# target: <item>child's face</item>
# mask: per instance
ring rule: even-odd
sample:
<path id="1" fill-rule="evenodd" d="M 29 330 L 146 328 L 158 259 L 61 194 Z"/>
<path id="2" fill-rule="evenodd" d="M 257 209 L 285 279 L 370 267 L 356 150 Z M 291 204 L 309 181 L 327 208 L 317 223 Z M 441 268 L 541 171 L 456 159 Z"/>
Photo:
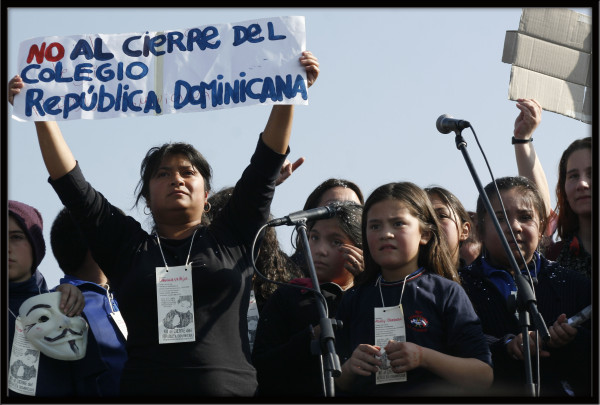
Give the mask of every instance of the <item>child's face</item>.
<path id="1" fill-rule="evenodd" d="M 568 158 L 567 163 L 565 185 L 565 191 L 569 205 L 577 215 L 590 215 L 592 211 L 591 196 L 591 177 L 592 173 L 591 164 L 591 151 L 588 149 L 581 149 L 572 153 Z"/>
<path id="2" fill-rule="evenodd" d="M 443 201 L 439 197 L 432 195 L 430 199 L 439 221 L 440 225 L 448 244 L 450 252 L 454 261 L 458 261 L 459 255 L 459 245 L 460 241 L 466 240 L 469 235 L 470 224 L 466 223 L 462 223 L 454 211 Z"/>
<path id="3" fill-rule="evenodd" d="M 382 276 L 387 281 L 397 281 L 418 269 L 418 255 L 420 247 L 428 242 L 430 235 L 422 233 L 419 220 L 409 212 L 404 203 L 395 199 L 390 199 L 378 202 L 372 205 L 367 214 L 367 222 L 366 229 L 368 246 L 373 259 L 382 269 Z"/>
<path id="4" fill-rule="evenodd" d="M 534 207 L 530 198 L 517 189 L 513 189 L 500 192 L 508 219 L 508 223 L 504 217 L 497 197 L 492 196 L 490 202 L 498 219 L 505 236 L 519 267 L 523 267 L 519 252 L 521 250 L 526 261 L 530 261 L 541 237 L 539 213 Z M 492 264 L 499 265 L 508 270 L 512 270 L 502 244 L 494 226 L 488 214 L 486 212 L 484 223 L 484 234 L 483 243 L 489 255 L 488 259 Z M 512 229 L 517 242 L 516 246 L 510 234 L 508 224 Z"/>
<path id="5" fill-rule="evenodd" d="M 353 245 L 352 241 L 341 229 L 336 218 L 329 218 L 331 219 L 319 220 L 314 224 L 309 233 L 309 244 L 318 280 L 320 283 L 327 282 L 334 282 L 343 287 L 352 282 L 353 276 L 344 268 L 345 260 L 345 256 L 340 250 L 341 245 Z"/>
<path id="6" fill-rule="evenodd" d="M 9 282 L 23 282 L 31 278 L 33 262 L 33 253 L 31 245 L 26 235 L 13 217 L 9 214 L 9 229 L 8 258 Z"/>

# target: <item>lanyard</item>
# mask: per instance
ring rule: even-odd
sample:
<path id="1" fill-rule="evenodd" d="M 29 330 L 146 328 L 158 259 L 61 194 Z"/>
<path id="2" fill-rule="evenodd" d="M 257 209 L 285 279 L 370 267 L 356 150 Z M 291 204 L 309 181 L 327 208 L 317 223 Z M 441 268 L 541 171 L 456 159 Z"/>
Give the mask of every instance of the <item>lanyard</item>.
<path id="1" fill-rule="evenodd" d="M 169 270 L 160 242 L 160 238 L 156 232 L 155 233 L 155 234 L 162 257 L 167 271 Z M 185 264 L 187 267 L 189 260 L 190 256 L 195 235 L 198 229 L 197 227 L 192 236 L 191 243 L 190 241 L 190 246 L 186 260 Z"/>
<path id="2" fill-rule="evenodd" d="M 10 313 L 16 320 L 18 316 L 14 314 L 10 308 L 8 308 L 9 313 Z M 41 289 L 39 284 L 37 285 L 38 291 L 38 295 L 41 295 L 42 294 Z"/>
<path id="3" fill-rule="evenodd" d="M 106 295 L 110 306 L 111 314 L 114 313 L 115 313 L 114 302 L 113 294 L 110 292 L 109 291 L 109 285 L 106 285 L 105 291 L 106 289 Z"/>
<path id="4" fill-rule="evenodd" d="M 403 285 L 402 288 L 400 299 L 398 304 L 398 308 L 400 306 L 406 284 L 407 278 L 410 277 L 412 279 L 420 275 L 424 269 L 423 268 L 419 268 L 419 269 L 412 273 L 406 276 L 402 282 Z M 385 305 L 381 289 L 382 275 L 380 274 L 375 284 L 378 285 L 381 299 L 382 305 L 385 309 Z"/>

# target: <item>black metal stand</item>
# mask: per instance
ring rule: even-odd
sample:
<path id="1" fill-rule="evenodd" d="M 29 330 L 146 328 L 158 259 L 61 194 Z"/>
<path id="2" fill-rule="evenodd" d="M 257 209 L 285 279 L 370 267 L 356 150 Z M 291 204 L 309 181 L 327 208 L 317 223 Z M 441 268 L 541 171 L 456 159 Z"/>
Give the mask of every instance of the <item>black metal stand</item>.
<path id="1" fill-rule="evenodd" d="M 333 323 L 338 323 L 333 319 L 328 319 L 325 305 L 319 297 L 316 297 L 317 307 L 319 311 L 320 321 L 320 328 L 319 345 L 312 345 L 311 350 L 315 355 L 319 355 L 323 371 L 324 393 L 326 397 L 335 397 L 334 378 L 341 376 L 341 366 L 335 348 L 335 343 L 334 327 Z M 296 223 L 296 230 L 301 238 L 306 261 L 309 269 L 309 273 L 314 289 L 320 293 L 321 292 L 310 250 L 306 230 L 306 222 L 303 220 Z"/>
<path id="2" fill-rule="evenodd" d="M 488 213 L 493 222 L 513 270 L 513 275 L 517 289 L 517 307 L 523 338 L 524 359 L 526 376 L 526 391 L 532 396 L 536 396 L 535 384 L 533 382 L 531 360 L 529 346 L 530 314 L 533 319 L 535 327 L 544 341 L 548 341 L 550 337 L 547 327 L 541 315 L 537 309 L 536 299 L 530 286 L 521 272 L 508 243 L 492 207 L 466 149 L 466 143 L 462 135 L 462 130 L 455 130 L 456 135 L 455 140 L 457 148 L 461 151 Z"/>

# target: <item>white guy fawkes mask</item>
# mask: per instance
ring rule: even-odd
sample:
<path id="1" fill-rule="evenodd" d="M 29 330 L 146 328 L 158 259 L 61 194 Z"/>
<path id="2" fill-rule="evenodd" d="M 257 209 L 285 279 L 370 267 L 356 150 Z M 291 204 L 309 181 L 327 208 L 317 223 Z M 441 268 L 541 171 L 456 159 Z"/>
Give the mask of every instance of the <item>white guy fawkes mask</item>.
<path id="1" fill-rule="evenodd" d="M 86 353 L 88 329 L 88 325 L 85 319 L 80 316 L 68 317 L 59 310 L 61 291 L 37 295 L 28 299 L 20 306 L 19 313 L 24 330 L 25 336 L 31 345 L 47 356 L 53 358 L 61 360 L 78 360 L 84 357 Z"/>

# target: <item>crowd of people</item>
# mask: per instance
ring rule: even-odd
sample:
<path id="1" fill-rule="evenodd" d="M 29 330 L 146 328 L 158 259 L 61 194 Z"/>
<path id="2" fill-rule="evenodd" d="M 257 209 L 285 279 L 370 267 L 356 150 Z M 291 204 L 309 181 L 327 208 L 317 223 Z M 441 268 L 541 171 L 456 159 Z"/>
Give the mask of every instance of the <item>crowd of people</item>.
<path id="1" fill-rule="evenodd" d="M 424 188 L 406 180 L 381 185 L 366 197 L 354 182 L 333 177 L 324 181 L 307 197 L 304 211 L 328 205 L 331 213 L 302 222 L 307 238 L 296 238 L 295 251 L 287 254 L 280 248 L 274 227 L 265 226 L 271 218 L 270 206 L 280 182 L 287 181 L 305 160 L 288 161 L 294 106 L 274 105 L 248 165 L 235 185 L 212 193 L 210 164 L 193 145 L 173 142 L 150 149 L 142 162 L 137 197 L 154 224 L 150 232 L 104 197 L 87 180 L 55 121 L 35 121 L 40 147 L 51 185 L 65 207 L 51 224 L 51 247 L 64 276 L 57 287 L 49 289 L 39 268 L 45 253 L 42 219 L 33 202 L 8 201 L 9 343 L 8 397 L 126 397 L 151 400 L 212 397 L 278 397 L 283 403 L 294 398 L 332 396 L 349 398 L 410 396 L 429 397 L 472 396 L 493 398 L 499 396 L 592 397 L 594 388 L 592 319 L 573 326 L 568 319 L 592 304 L 592 246 L 591 137 L 574 141 L 560 158 L 556 208 L 550 205 L 550 189 L 531 138 L 541 120 L 542 107 L 534 99 L 518 101 L 513 137 L 518 176 L 502 177 L 487 184 L 472 213 L 449 189 L 435 185 Z M 69 319 L 82 316 L 89 326 L 85 357 L 66 361 L 30 347 L 23 335 L 52 320 L 57 326 L 48 341 L 73 332 Z M 60 318 L 47 310 L 31 321 L 19 314 L 25 301 L 52 292 L 60 292 Z M 318 59 L 307 50 L 299 58 L 311 87 L 319 75 Z M 10 80 L 8 98 L 11 105 L 26 84 L 17 76 Z"/>

